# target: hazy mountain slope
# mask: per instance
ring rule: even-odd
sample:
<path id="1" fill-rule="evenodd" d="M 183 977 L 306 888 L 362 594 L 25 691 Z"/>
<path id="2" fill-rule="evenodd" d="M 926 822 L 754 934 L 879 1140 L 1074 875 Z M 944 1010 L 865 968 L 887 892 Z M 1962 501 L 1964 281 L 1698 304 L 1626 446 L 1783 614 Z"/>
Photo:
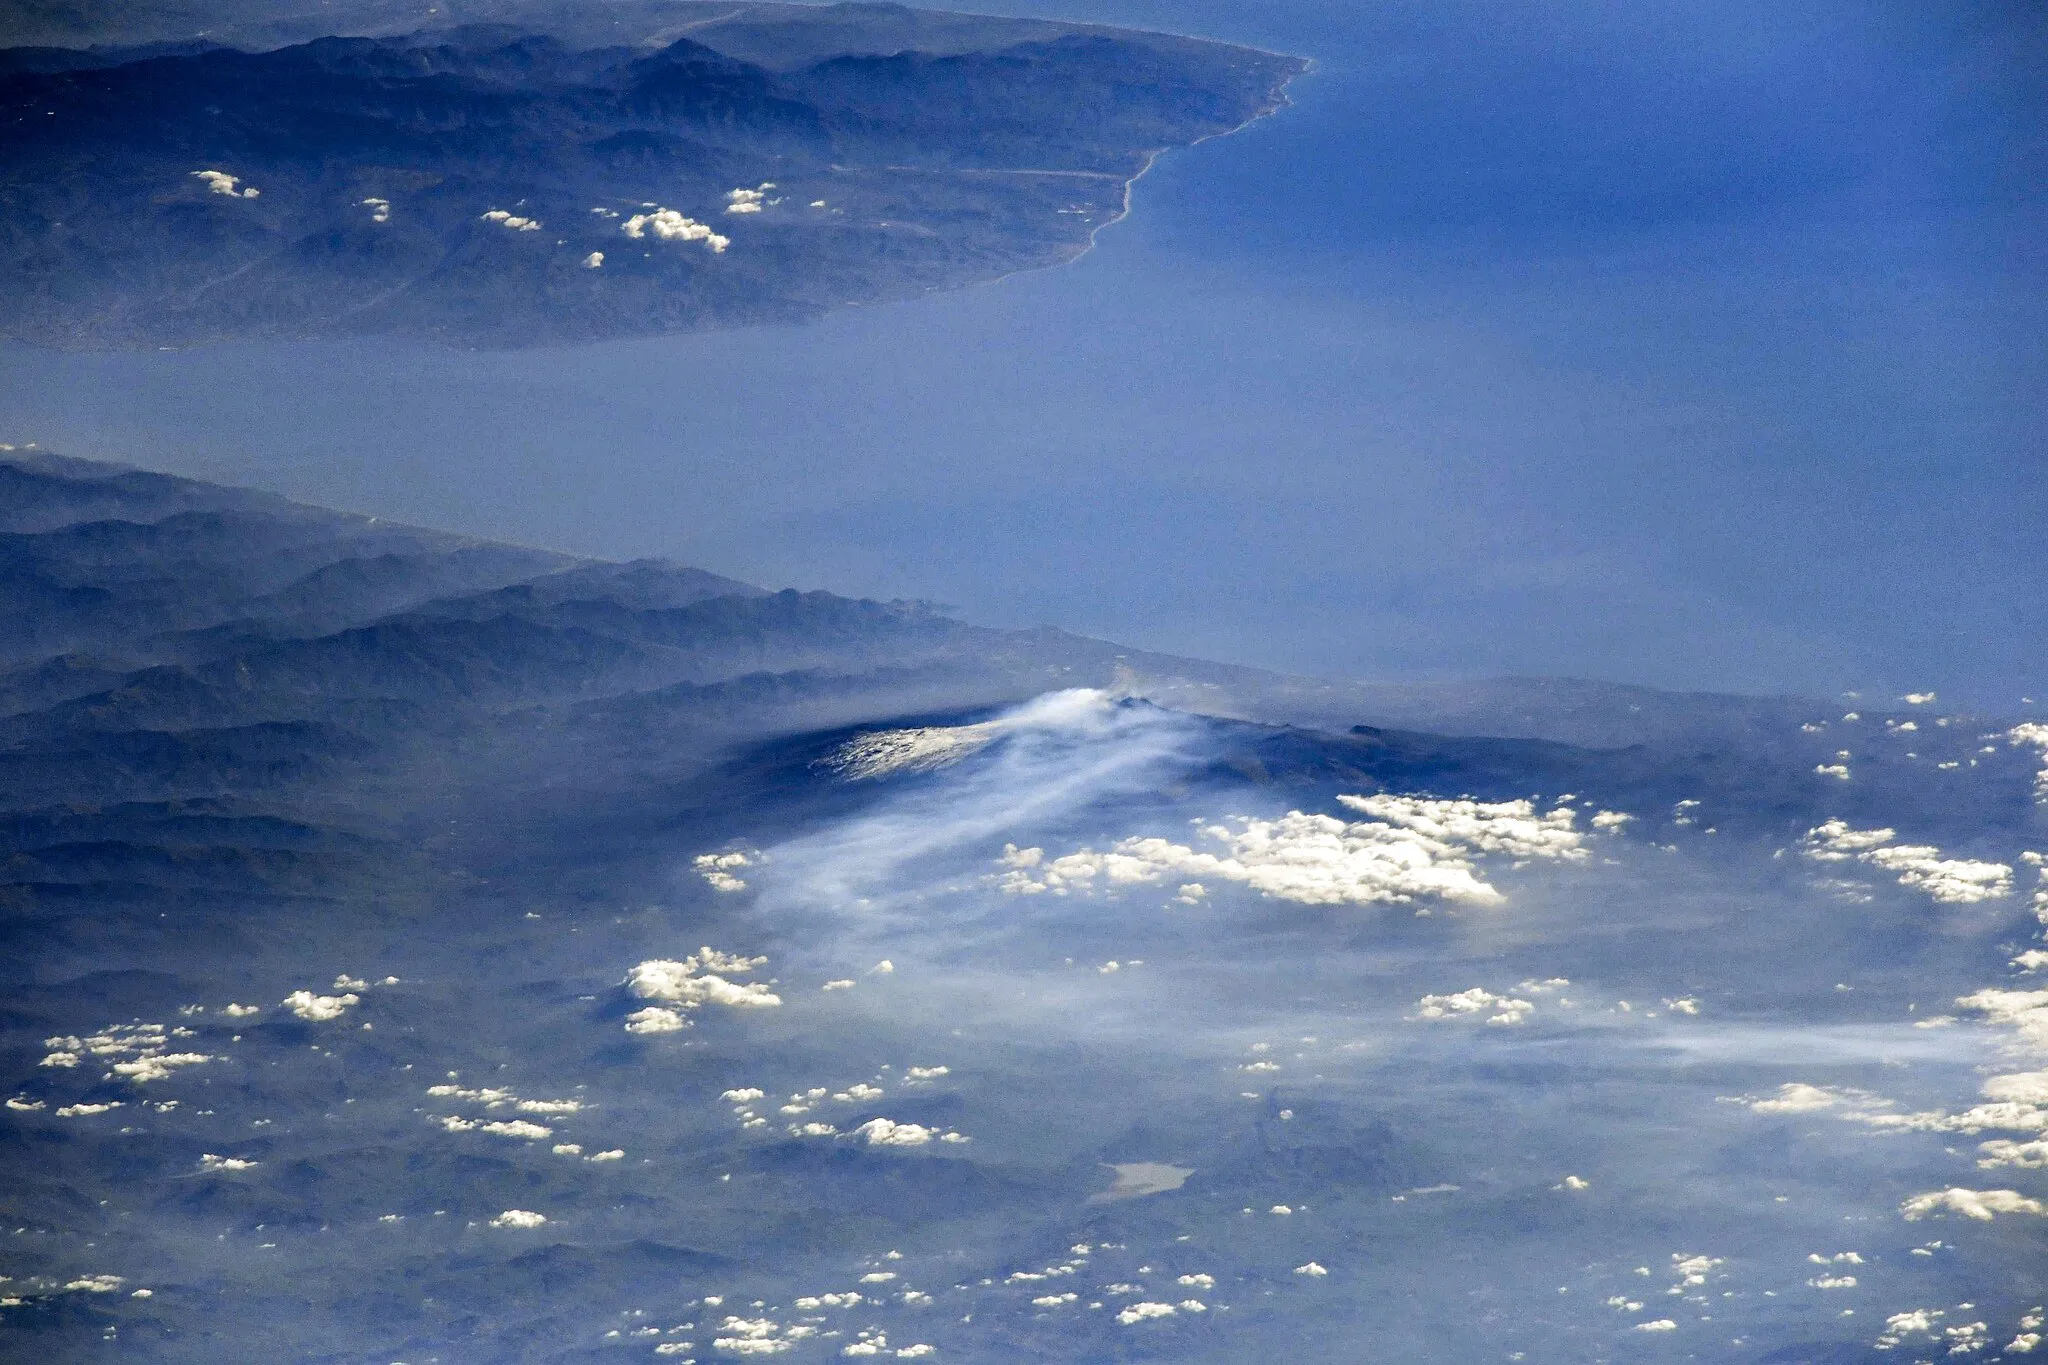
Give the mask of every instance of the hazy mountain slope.
<path id="1" fill-rule="evenodd" d="M 2018 970 L 2039 823 L 2033 749 L 1977 720 L 1928 712 L 1844 722 L 1834 708 L 1542 683 L 1376 690 L 1149 655 L 1057 631 L 975 628 L 923 606 L 760 589 L 675 565 L 570 560 L 85 462 L 14 451 L 0 466 L 10 573 L 15 664 L 0 680 L 0 1213 L 7 1221 L 0 1355 L 71 1360 L 385 1359 L 503 1363 L 655 1359 L 657 1346 L 775 1339 L 797 1361 L 880 1340 L 964 1360 L 1170 1359 L 1232 1365 L 1279 1339 L 1302 1361 L 1477 1359 L 1506 1342 L 1558 1361 L 1635 1347 L 1636 1271 L 1701 1254 L 1738 1298 L 1656 1298 L 1676 1359 L 1739 1320 L 1741 1362 L 1808 1340 L 1848 1360 L 1936 1274 L 1999 1324 L 2033 1303 L 2024 1225 L 1943 1226 L 1940 1267 L 1910 1259 L 1899 1201 L 1977 1177 L 1946 1132 L 1859 1137 L 1833 1114 L 1911 1084 L 1945 1105 L 1974 1089 L 1983 1028 L 1920 1031 L 1914 1011 Z M 1854 1215 L 1864 1314 L 1813 1319 L 1808 1252 L 1834 1252 Z M 1627 735 L 1626 748 L 1380 727 L 1372 699 L 1475 726 Z M 1432 1279 L 1450 1263 L 1505 1305 L 1494 1321 Z M 728 974 L 720 988 L 648 984 L 702 953 Z"/>

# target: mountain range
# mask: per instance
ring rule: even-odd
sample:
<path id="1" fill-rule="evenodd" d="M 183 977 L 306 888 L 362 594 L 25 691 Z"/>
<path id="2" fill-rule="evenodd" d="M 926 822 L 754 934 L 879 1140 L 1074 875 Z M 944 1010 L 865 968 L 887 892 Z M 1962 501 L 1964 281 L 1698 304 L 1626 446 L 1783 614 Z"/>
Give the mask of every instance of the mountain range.
<path id="1" fill-rule="evenodd" d="M 247 47 L 208 38 L 133 47 L 7 47 L 0 56 L 0 333 L 52 347 L 183 346 L 230 339 L 400 335 L 469 348 L 507 348 L 811 319 L 835 308 L 905 298 L 1071 260 L 1123 212 L 1128 185 L 1162 151 L 1230 131 L 1277 108 L 1302 60 L 1218 43 L 1084 25 L 929 14 L 889 5 L 718 5 L 648 1 L 599 7 L 504 6 L 461 23 L 436 9 L 420 27 Z"/>

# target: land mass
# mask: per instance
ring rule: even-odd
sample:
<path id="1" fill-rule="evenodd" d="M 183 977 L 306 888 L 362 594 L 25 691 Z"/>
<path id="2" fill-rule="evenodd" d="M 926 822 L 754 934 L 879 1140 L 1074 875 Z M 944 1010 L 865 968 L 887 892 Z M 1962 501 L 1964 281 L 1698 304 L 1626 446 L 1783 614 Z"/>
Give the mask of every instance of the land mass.
<path id="1" fill-rule="evenodd" d="M 0 335 L 65 349 L 176 346 L 239 339 L 397 335 L 474 348 L 511 348 L 813 319 L 835 308 L 913 297 L 1071 260 L 1125 210 L 1128 185 L 1160 152 L 1233 130 L 1276 109 L 1303 60 L 1221 43 L 1093 26 L 927 13 L 890 5 L 639 4 L 459 8 L 428 26 L 403 13 L 378 16 L 359 31 L 263 46 L 293 24 L 128 47 L 15 46 L 0 55 Z M 28 32 L 70 36 L 79 29 L 51 19 Z M 123 36 L 175 33 L 161 23 Z"/>
<path id="2" fill-rule="evenodd" d="M 784 1302 L 898 1246 L 923 1283 L 1009 1295 L 1010 1324 L 963 1312 L 943 1361 L 1115 1359 L 1129 1324 L 1102 1313 L 1044 1317 L 1017 1227 L 1051 1247 L 1121 1243 L 1179 1296 L 1261 1281 L 1216 1259 L 1243 1238 L 1240 1208 L 1315 1210 L 1266 1225 L 1315 1228 L 1350 1207 L 1424 1218 L 1406 1192 L 1438 1190 L 1455 1218 L 1498 1154 L 1502 1103 L 1451 1102 L 1479 1119 L 1468 1157 L 1439 1137 L 1455 1124 L 1378 1082 L 1352 1111 L 1278 1069 L 1316 1036 L 1280 1048 L 1272 1080 L 1238 1043 L 1192 1066 L 1210 1108 L 1130 1105 L 1163 1055 L 1054 1039 L 1036 1047 L 977 983 L 953 1015 L 934 943 L 989 942 L 1004 984 L 1055 979 L 1063 1013 L 1079 989 L 1267 973 L 1292 1011 L 1334 954 L 1344 1000 L 1379 997 L 1377 1027 L 1344 1004 L 1342 1034 L 1393 1049 L 1418 996 L 1444 1010 L 1502 1000 L 1464 983 L 1526 979 L 1517 1009 L 1565 1012 L 1530 962 L 1559 963 L 1557 942 L 1494 958 L 1551 922 L 1593 926 L 1572 978 L 1655 1002 L 1659 975 L 1735 1014 L 1782 963 L 1829 950 L 1795 985 L 1835 1009 L 1842 978 L 1898 1001 L 1958 996 L 1972 978 L 1904 950 L 1978 954 L 2021 913 L 2012 894 L 1918 912 L 1911 887 L 1844 882 L 1855 863 L 1794 855 L 1818 830 L 1901 831 L 1984 855 L 2038 843 L 2033 747 L 1995 740 L 1985 717 L 1842 717 L 1836 706 L 1531 681 L 1400 689 L 1302 679 L 1146 653 L 1054 630 L 987 630 L 918 604 L 765 589 L 667 562 L 606 563 L 462 537 L 115 466 L 6 450 L 0 458 L 0 1118 L 8 1286 L 0 1349 L 7 1359 L 82 1359 L 107 1336 L 155 1361 L 377 1359 L 606 1362 L 657 1357 L 648 1336 L 605 1336 L 650 1304 Z M 1645 830 L 1625 837 L 1589 823 L 1557 893 L 1528 869 L 1517 909 L 1418 917 L 1411 906 L 1309 904 L 1226 885 L 1012 900 L 983 877 L 1008 839 L 1097 847 L 1132 830 L 1182 831 L 1203 811 L 1325 812 L 1359 799 L 1520 801 L 1540 792 Z M 873 938 L 881 914 L 830 892 L 762 901 L 824 839 L 906 840 L 907 819 L 976 822 L 896 940 Z M 705 1010 L 689 1031 L 646 1033 L 621 972 L 695 953 L 770 964 L 778 1011 Z M 1035 826 L 999 780 L 1060 791 L 1131 745 L 1120 728 L 1175 736 L 1175 762 Z M 1043 757 L 996 732 L 1013 703 L 1080 687 L 1109 733 Z M 854 1074 L 821 1129 L 733 1107 Z M 1497 1226 L 1571 1252 L 1628 1235 L 1532 1215 L 1523 1190 Z M 923 1334 L 940 1315 L 879 1292 L 857 1320 Z M 929 726 L 992 751 L 949 768 L 914 761 Z M 1176 987 L 1206 1017 L 1259 990 Z M 1286 1242 L 1269 1259 L 1290 1285 L 1324 1254 Z M 1642 1123 L 1669 1125 L 1671 1082 L 1643 1090 Z M 898 761 L 861 773 L 838 761 L 857 742 Z M 1536 1197 L 1577 1200 L 1546 1155 Z M 1854 782 L 1822 771 L 1857 729 Z M 1200 1263 L 1164 1260 L 1186 1234 L 1207 1239 Z M 1415 975 L 1390 982 L 1356 966 L 1369 953 Z M 1703 1110 L 1736 1083 L 1705 1069 Z M 1435 1095 L 1446 1069 L 1430 1054 L 1417 1089 Z M 1526 1091 L 1553 1107 L 1550 1062 Z"/>

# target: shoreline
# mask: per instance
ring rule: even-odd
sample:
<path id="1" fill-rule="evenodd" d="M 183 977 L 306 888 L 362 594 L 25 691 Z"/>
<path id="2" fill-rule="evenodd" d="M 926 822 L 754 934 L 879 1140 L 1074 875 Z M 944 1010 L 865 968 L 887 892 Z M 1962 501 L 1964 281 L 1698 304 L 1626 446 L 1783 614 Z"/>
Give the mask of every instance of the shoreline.
<path id="1" fill-rule="evenodd" d="M 967 289 L 991 287 L 1021 275 L 1068 268 L 1096 250 L 1102 233 L 1127 219 L 1134 211 L 1132 201 L 1136 186 L 1153 168 L 1161 158 L 1171 152 L 1192 150 L 1211 141 L 1233 136 L 1267 118 L 1274 117 L 1295 104 L 1288 92 L 1295 81 L 1316 71 L 1319 65 L 1314 58 L 1253 48 L 1240 44 L 1225 44 L 1298 62 L 1299 66 L 1271 90 L 1268 104 L 1235 126 L 1196 138 L 1189 142 L 1157 148 L 1146 153 L 1142 166 L 1124 182 L 1120 206 L 1114 215 L 1091 228 L 1086 242 L 1065 259 L 1047 265 L 1022 267 L 960 288 Z M 1219 41 L 1197 38 L 1190 41 Z M 1105 174 L 1070 172 L 1066 174 Z M 1125 32 L 1140 32 L 1144 30 L 1121 30 Z"/>

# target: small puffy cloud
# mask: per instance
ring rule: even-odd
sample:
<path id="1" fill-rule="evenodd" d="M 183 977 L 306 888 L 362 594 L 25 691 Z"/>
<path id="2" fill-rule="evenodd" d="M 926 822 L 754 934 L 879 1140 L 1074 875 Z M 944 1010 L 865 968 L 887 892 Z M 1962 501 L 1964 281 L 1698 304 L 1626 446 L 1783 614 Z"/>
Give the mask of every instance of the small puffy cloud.
<path id="1" fill-rule="evenodd" d="M 2037 1050 L 2048 1051 L 2048 990 L 2022 991 L 1988 988 L 1957 999 L 1958 1006 L 1983 1012 L 1992 1023 L 2013 1029 L 2029 1045 Z"/>
<path id="2" fill-rule="evenodd" d="M 950 1074 L 950 1068 L 943 1065 L 934 1066 L 910 1066 L 905 1073 L 906 1079 L 913 1082 L 934 1080 Z"/>
<path id="3" fill-rule="evenodd" d="M 758 1087 L 744 1087 L 725 1090 L 720 1097 L 731 1104 L 747 1104 L 765 1098 L 765 1092 Z"/>
<path id="4" fill-rule="evenodd" d="M 59 1107 L 55 1112 L 58 1117 L 78 1117 L 98 1115 L 124 1106 L 122 1101 L 101 1102 L 103 1103 L 82 1102 Z"/>
<path id="5" fill-rule="evenodd" d="M 1802 852 L 1810 859 L 1822 862 L 1861 862 L 1893 874 L 1900 884 L 1926 893 L 1935 900 L 1947 903 L 1973 903 L 2008 896 L 2012 890 L 2012 868 L 2007 864 L 1965 859 L 1946 859 L 1935 846 L 1896 844 L 1894 829 L 1855 830 L 1837 818 L 1811 828 L 1802 839 Z"/>
<path id="6" fill-rule="evenodd" d="M 641 962 L 629 971 L 625 984 L 636 998 L 661 1002 L 628 1015 L 627 1031 L 638 1033 L 673 1032 L 690 1026 L 684 1014 L 710 1004 L 734 1009 L 781 1006 L 782 999 L 761 982 L 736 982 L 728 978 L 747 974 L 766 963 L 766 957 L 747 958 L 704 947 L 682 960 L 654 959 Z"/>
<path id="7" fill-rule="evenodd" d="M 854 979 L 842 978 L 826 982 L 820 987 L 821 991 L 828 992 L 852 989 L 857 983 Z"/>
<path id="8" fill-rule="evenodd" d="M 2002 1167 L 2015 1167 L 2023 1169 L 2048 1169 L 2048 1140 L 2019 1141 L 2008 1139 L 1995 1139 L 1980 1144 L 1978 1166 L 1984 1169 L 1996 1169 Z"/>
<path id="9" fill-rule="evenodd" d="M 2016 726 L 2005 733 L 2008 743 L 2014 745 L 2031 745 L 2040 749 L 2042 766 L 2036 774 L 2034 792 L 2037 801 L 2048 803 L 2048 723 L 2036 722 L 2027 722 Z"/>
<path id="10" fill-rule="evenodd" d="M 624 1149 L 609 1149 L 585 1156 L 584 1161 L 591 1163 L 607 1163 L 622 1160 L 625 1155 Z"/>
<path id="11" fill-rule="evenodd" d="M 1880 1349 L 1893 1349 L 1906 1337 L 1912 1335 L 1932 1335 L 1936 1329 L 1936 1319 L 1946 1316 L 1944 1310 L 1917 1309 L 1889 1315 L 1882 1333 L 1874 1344 Z"/>
<path id="12" fill-rule="evenodd" d="M 766 203 L 778 201 L 767 201 L 767 192 L 775 187 L 773 182 L 763 182 L 758 188 L 738 188 L 728 191 L 726 212 L 730 214 L 753 214 L 761 212 Z"/>
<path id="13" fill-rule="evenodd" d="M 543 225 L 540 221 L 528 217 L 517 215 L 502 209 L 492 209 L 480 215 L 481 220 L 495 223 L 509 230 L 523 232 L 540 230 Z"/>
<path id="14" fill-rule="evenodd" d="M 438 1099 L 449 1099 L 480 1105 L 490 1110 L 514 1109 L 520 1112 L 555 1115 L 575 1114 L 583 1110 L 584 1102 L 576 1099 L 544 1099 L 522 1098 L 510 1089 L 499 1087 L 466 1087 L 452 1083 L 440 1083 L 427 1088 L 426 1095 Z"/>
<path id="15" fill-rule="evenodd" d="M 601 251 L 592 251 L 583 258 L 581 265 L 587 269 L 600 269 L 604 264 L 606 255 Z"/>
<path id="16" fill-rule="evenodd" d="M 781 1324 L 767 1317 L 752 1319 L 729 1315 L 717 1330 L 719 1335 L 714 1338 L 714 1348 L 724 1353 L 743 1356 L 777 1354 L 793 1349 L 795 1342 L 784 1335 Z"/>
<path id="17" fill-rule="evenodd" d="M 183 1025 L 172 1029 L 156 1022 L 110 1025 L 89 1036 L 61 1035 L 44 1039 L 47 1051 L 38 1064 L 44 1067 L 70 1070 L 92 1062 L 104 1067 L 103 1078 L 141 1084 L 163 1081 L 180 1069 L 213 1061 L 211 1054 L 171 1050 L 175 1040 L 197 1036 Z"/>
<path id="18" fill-rule="evenodd" d="M 1161 1302 L 1141 1301 L 1130 1305 L 1118 1312 L 1116 1320 L 1121 1324 L 1128 1325 L 1175 1316 L 1178 1310 L 1175 1305 Z"/>
<path id="19" fill-rule="evenodd" d="M 1817 775 L 1830 776 L 1845 781 L 1851 779 L 1851 772 L 1847 764 L 1837 763 L 1816 765 L 1814 770 Z"/>
<path id="20" fill-rule="evenodd" d="M 739 874 L 740 870 L 753 866 L 758 855 L 740 851 L 698 855 L 693 861 L 693 867 L 714 889 L 723 892 L 735 892 L 745 889 L 747 883 Z"/>
<path id="21" fill-rule="evenodd" d="M 1811 1279 L 1807 1282 L 1809 1286 L 1821 1290 L 1830 1290 L 1857 1287 L 1858 1279 L 1852 1275 L 1840 1275 L 1838 1276 L 1822 1276 Z"/>
<path id="22" fill-rule="evenodd" d="M 723 253 L 730 244 L 730 239 L 713 231 L 710 226 L 692 219 L 673 209 L 657 208 L 653 211 L 635 214 L 622 222 L 621 231 L 630 238 L 640 240 L 650 236 L 659 241 L 703 241 L 713 253 Z"/>
<path id="23" fill-rule="evenodd" d="M 1368 819 L 1353 821 L 1295 810 L 1276 819 L 1244 818 L 1199 826 L 1204 849 L 1156 837 L 1125 838 L 1105 853 L 1087 849 L 1049 860 L 1042 849 L 1006 847 L 996 883 L 1011 894 L 1073 894 L 1188 878 L 1238 883 L 1275 899 L 1322 905 L 1408 903 L 1422 898 L 1497 905 L 1504 897 L 1476 874 L 1473 860 L 1481 856 L 1578 861 L 1588 856 L 1571 807 L 1561 805 L 1540 814 L 1529 800 L 1497 803 L 1380 794 L 1338 796 L 1338 803 Z"/>
<path id="24" fill-rule="evenodd" d="M 246 1017 L 260 1012 L 260 1007 L 252 1005 L 231 1002 L 220 1011 L 225 1015 L 232 1018 Z"/>
<path id="25" fill-rule="evenodd" d="M 199 1167 L 202 1172 L 237 1172 L 251 1169 L 260 1164 L 254 1160 L 219 1155 L 208 1153 L 201 1156 Z"/>
<path id="26" fill-rule="evenodd" d="M 312 1022 L 332 1021 L 360 1002 L 360 997 L 353 992 L 336 995 L 322 995 L 303 989 L 291 993 L 280 1003 L 301 1019 Z"/>
<path id="27" fill-rule="evenodd" d="M 379 197 L 369 197 L 360 201 L 360 205 L 371 209 L 371 222 L 380 224 L 389 221 L 391 206 L 389 200 Z"/>
<path id="28" fill-rule="evenodd" d="M 1626 813 L 1602 810 L 1595 813 L 1590 820 L 1595 829 L 1612 832 L 1616 831 L 1633 821 L 1634 817 Z"/>
<path id="29" fill-rule="evenodd" d="M 913 1123 L 899 1123 L 884 1117 L 876 1117 L 851 1130 L 851 1135 L 864 1138 L 869 1145 L 899 1147 L 923 1146 L 936 1139 L 951 1141 L 958 1140 L 959 1134 L 942 1133 L 938 1130 Z"/>
<path id="30" fill-rule="evenodd" d="M 516 1209 L 508 1209 L 490 1219 L 490 1226 L 495 1228 L 532 1229 L 545 1225 L 549 1220 L 542 1214 L 531 1211 Z"/>
<path id="31" fill-rule="evenodd" d="M 1574 1174 L 1567 1174 L 1557 1188 L 1576 1192 L 1590 1188 L 1590 1182 L 1583 1178 Z"/>
<path id="32" fill-rule="evenodd" d="M 114 1074 L 139 1084 L 168 1078 L 175 1069 L 207 1062 L 214 1059 L 209 1055 L 197 1053 L 161 1053 L 117 1063 L 111 1068 Z"/>
<path id="33" fill-rule="evenodd" d="M 1781 1085 L 1773 1097 L 1748 1101 L 1748 1107 L 1756 1113 L 1805 1113 L 1834 1107 L 1841 1099 L 1835 1092 L 1808 1084 L 1795 1082 Z"/>
<path id="34" fill-rule="evenodd" d="M 553 1134 L 550 1128 L 524 1120 L 495 1120 L 484 1122 L 477 1126 L 479 1131 L 494 1135 L 532 1141 L 548 1138 Z"/>
<path id="35" fill-rule="evenodd" d="M 1859 858 L 1867 853 L 1892 842 L 1896 837 L 1896 831 L 1888 828 L 1858 831 L 1839 820 L 1831 820 L 1809 830 L 1802 840 L 1803 851 L 1808 858 L 1818 861 L 1839 862 Z"/>
<path id="36" fill-rule="evenodd" d="M 211 193 L 230 197 L 253 199 L 260 196 L 260 191 L 252 187 L 238 188 L 239 178 L 231 174 L 215 169 L 191 171 L 191 176 L 202 181 Z"/>
<path id="37" fill-rule="evenodd" d="M 1310 1261 L 1302 1265 L 1295 1267 L 1293 1273 L 1302 1276 L 1312 1278 L 1319 1278 L 1326 1277 L 1329 1273 L 1327 1269 L 1315 1261 Z"/>
<path id="38" fill-rule="evenodd" d="M 1945 1190 L 1924 1193 L 1907 1199 L 1900 1206 L 1901 1215 L 1911 1222 L 1931 1216 L 1953 1213 L 1978 1221 L 1990 1221 L 1998 1214 L 2021 1214 L 2048 1215 L 2048 1205 L 2011 1190 L 1973 1190 L 1953 1187 Z"/>
<path id="39" fill-rule="evenodd" d="M 1213 1276 L 1206 1273 L 1192 1273 L 1178 1276 L 1177 1283 L 1182 1286 L 1206 1290 L 1213 1289 L 1216 1282 Z"/>
<path id="40" fill-rule="evenodd" d="M 676 1010 L 651 1005 L 628 1014 L 623 1028 L 630 1033 L 646 1035 L 676 1032 L 690 1027 L 689 1022 Z"/>
<path id="41" fill-rule="evenodd" d="M 2048 1070 L 2004 1074 L 1989 1078 L 1982 1087 L 1982 1094 L 1993 1100 L 2035 1107 L 2048 1106 Z M 2048 1120 L 2039 1125 L 2048 1128 Z"/>
<path id="42" fill-rule="evenodd" d="M 1658 1319 L 1635 1324 L 1632 1330 L 1643 1332 L 1668 1332 L 1676 1330 L 1677 1325 L 1673 1319 Z"/>
<path id="43" fill-rule="evenodd" d="M 117 1292 L 126 1282 L 123 1276 L 107 1274 L 98 1274 L 77 1278 L 64 1283 L 59 1287 L 62 1292 L 108 1293 Z"/>
<path id="44" fill-rule="evenodd" d="M 1705 1285 L 1707 1274 L 1723 1263 L 1723 1258 L 1685 1253 L 1672 1253 L 1673 1272 L 1678 1278 L 1681 1287 L 1693 1287 Z"/>
<path id="45" fill-rule="evenodd" d="M 1420 1020 L 1438 1020 L 1464 1018 L 1483 1019 L 1489 1025 L 1515 1026 L 1524 1023 L 1535 1008 L 1534 1002 L 1523 998 L 1497 995 L 1478 986 L 1459 993 L 1425 996 L 1419 1001 L 1414 1018 Z"/>

